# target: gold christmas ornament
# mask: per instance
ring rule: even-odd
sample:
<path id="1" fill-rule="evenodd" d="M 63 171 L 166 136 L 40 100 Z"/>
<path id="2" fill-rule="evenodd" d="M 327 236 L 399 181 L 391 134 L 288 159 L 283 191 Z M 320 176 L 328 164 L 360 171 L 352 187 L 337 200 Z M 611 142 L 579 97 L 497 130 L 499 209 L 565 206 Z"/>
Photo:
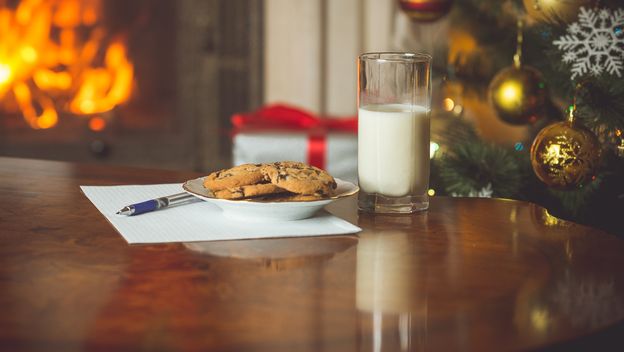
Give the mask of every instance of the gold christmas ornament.
<path id="1" fill-rule="evenodd" d="M 548 95 L 545 83 L 540 72 L 529 66 L 519 66 L 513 65 L 502 70 L 494 77 L 489 86 L 489 95 L 491 103 L 500 119 L 510 124 L 517 125 L 521 125 L 536 122 L 540 117 L 539 113 L 546 101 Z"/>
<path id="2" fill-rule="evenodd" d="M 452 6 L 453 0 L 399 0 L 399 6 L 411 19 L 420 22 L 432 22 L 438 20 L 449 12 Z"/>
<path id="3" fill-rule="evenodd" d="M 601 154 L 601 149 L 599 141 L 591 131 L 577 123 L 572 118 L 567 121 L 554 123 L 541 130 L 535 138 L 530 151 L 532 167 L 537 177 L 549 187 L 565 190 L 582 187 L 594 179 L 600 162 Z"/>
<path id="4" fill-rule="evenodd" d="M 578 15 L 580 7 L 592 8 L 596 1 L 594 0 L 523 0 L 524 6 L 528 15 L 532 18 L 538 21 L 553 24 L 562 23 L 560 22 L 569 23 L 575 21 Z"/>
<path id="5" fill-rule="evenodd" d="M 517 46 L 513 65 L 498 72 L 490 83 L 488 92 L 490 102 L 500 119 L 512 125 L 521 125 L 537 121 L 541 117 L 538 113 L 543 107 L 546 101 L 548 95 L 545 83 L 540 72 L 534 68 L 527 66 L 523 66 L 521 62 L 522 54 L 523 32 L 523 24 L 522 20 L 518 19 L 517 24 Z"/>

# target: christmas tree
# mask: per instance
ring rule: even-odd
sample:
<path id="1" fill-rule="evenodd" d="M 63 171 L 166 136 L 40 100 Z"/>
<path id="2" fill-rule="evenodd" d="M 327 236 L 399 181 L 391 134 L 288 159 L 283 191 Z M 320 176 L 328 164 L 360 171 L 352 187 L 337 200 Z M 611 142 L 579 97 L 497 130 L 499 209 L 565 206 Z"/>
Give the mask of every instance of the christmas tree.
<path id="1" fill-rule="evenodd" d="M 620 219 L 624 214 L 624 72 L 624 7 L 621 1 L 558 0 L 506 0 L 419 1 L 399 0 L 400 7 L 416 22 L 425 24 L 446 16 L 453 30 L 445 67 L 438 65 L 436 74 L 444 76 L 440 99 L 442 112 L 433 115 L 434 124 L 442 122 L 443 128 L 434 129 L 432 135 L 440 146 L 440 152 L 433 158 L 432 185 L 437 195 L 502 197 L 529 201 L 543 206 L 554 216 L 603 229 L 624 237 L 624 228 Z M 523 126 L 527 133 L 517 140 L 492 141 L 479 128 L 480 108 L 486 104 L 506 126 Z"/>

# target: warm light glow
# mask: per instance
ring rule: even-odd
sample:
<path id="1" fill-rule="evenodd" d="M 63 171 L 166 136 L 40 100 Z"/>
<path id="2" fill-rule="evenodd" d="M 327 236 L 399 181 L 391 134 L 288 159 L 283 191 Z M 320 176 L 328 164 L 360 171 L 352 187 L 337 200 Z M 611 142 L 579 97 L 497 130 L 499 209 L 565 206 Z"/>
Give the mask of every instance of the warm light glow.
<path id="1" fill-rule="evenodd" d="M 85 8 L 83 12 L 82 20 L 84 25 L 88 26 L 92 26 L 93 25 L 97 22 L 98 16 L 96 10 L 92 8 Z"/>
<path id="2" fill-rule="evenodd" d="M 455 106 L 455 102 L 450 98 L 445 98 L 442 103 L 443 105 L 443 109 L 446 111 L 451 111 L 453 110 Z"/>
<path id="3" fill-rule="evenodd" d="M 59 36 L 60 46 L 58 54 L 59 59 L 60 63 L 68 66 L 77 61 L 78 53 L 75 49 L 76 43 L 76 33 L 70 29 L 66 29 L 61 31 Z"/>
<path id="4" fill-rule="evenodd" d="M 430 142 L 430 159 L 432 159 L 435 155 L 435 153 L 439 150 L 440 146 L 435 142 Z"/>
<path id="5" fill-rule="evenodd" d="M 502 89 L 502 94 L 503 98 L 507 100 L 516 99 L 519 94 L 519 92 L 516 86 L 511 84 L 506 84 Z"/>
<path id="6" fill-rule="evenodd" d="M 534 329 L 539 332 L 546 332 L 549 326 L 549 315 L 547 310 L 541 309 L 533 309 L 530 316 L 531 324 Z"/>
<path id="7" fill-rule="evenodd" d="M 105 112 L 110 110 L 119 104 L 129 99 L 131 93 L 133 74 L 133 66 L 126 58 L 125 47 L 120 43 L 114 43 L 107 49 L 105 60 L 106 68 L 90 69 L 85 72 L 85 79 L 70 104 L 70 111 L 79 114 L 89 114 Z"/>
<path id="8" fill-rule="evenodd" d="M 101 1 L 55 0 L 21 0 L 14 6 L 0 5 L 0 99 L 0 108 L 7 112 L 15 112 L 17 106 L 28 126 L 38 129 L 54 127 L 58 122 L 57 109 L 68 109 L 72 114 L 89 115 L 108 111 L 125 102 L 130 98 L 133 85 L 134 66 L 127 57 L 127 50 L 123 38 L 109 36 L 100 19 Z M 12 95 L 5 94 L 12 91 Z"/>
<path id="9" fill-rule="evenodd" d="M 563 221 L 556 217 L 551 215 L 546 209 L 543 209 L 542 215 L 543 224 L 546 226 L 558 226 L 564 224 L 564 221 Z"/>
<path id="10" fill-rule="evenodd" d="M 55 13 L 53 17 L 53 24 L 59 27 L 63 28 L 72 27 L 76 27 L 81 24 L 80 19 L 80 5 L 79 1 L 71 0 L 61 1 L 58 5 L 58 9 Z"/>
<path id="11" fill-rule="evenodd" d="M 38 102 L 42 111 L 41 115 L 37 115 L 36 108 L 32 105 L 33 101 L 29 87 L 24 82 L 17 82 L 13 90 L 13 91 L 21 111 L 26 122 L 34 129 L 45 129 L 50 128 L 56 125 L 58 121 L 58 116 L 51 99 L 42 97 Z"/>
<path id="12" fill-rule="evenodd" d="M 462 114 L 463 110 L 463 106 L 459 104 L 456 104 L 453 109 L 453 113 L 458 116 Z"/>
<path id="13" fill-rule="evenodd" d="M 517 219 L 518 211 L 516 207 L 513 207 L 510 212 L 510 217 L 509 215 L 510 222 L 515 224 L 517 221 Z"/>
<path id="14" fill-rule="evenodd" d="M 448 52 L 448 62 L 456 63 L 460 67 L 465 67 L 468 59 L 471 55 L 467 55 L 468 53 L 473 54 L 479 54 L 483 51 L 474 35 L 469 32 L 471 31 L 460 30 L 456 30 L 452 25 L 449 29 Z"/>
<path id="15" fill-rule="evenodd" d="M 51 109 L 45 109 L 41 116 L 38 117 L 36 121 L 37 125 L 38 128 L 45 129 L 53 127 L 57 124 L 58 120 L 58 117 L 55 110 Z"/>
<path id="16" fill-rule="evenodd" d="M 33 77 L 34 82 L 40 89 L 48 91 L 57 90 L 66 90 L 70 89 L 72 84 L 72 80 L 71 75 L 67 72 L 56 72 L 49 70 L 45 69 L 41 69 L 34 72 Z"/>
<path id="17" fill-rule="evenodd" d="M 89 121 L 89 127 L 92 131 L 99 132 L 105 129 L 107 124 L 105 119 L 98 117 L 97 116 L 92 118 Z"/>
<path id="18" fill-rule="evenodd" d="M 0 85 L 4 85 L 8 83 L 11 79 L 12 73 L 10 66 L 9 66 L 5 64 L 0 64 Z"/>
<path id="19" fill-rule="evenodd" d="M 38 55 L 36 51 L 33 47 L 29 46 L 26 46 L 21 49 L 20 53 L 22 58 L 26 63 L 31 63 L 29 64 L 35 63 L 38 57 Z"/>
<path id="20" fill-rule="evenodd" d="M 505 109 L 514 109 L 522 105 L 522 87 L 520 83 L 516 81 L 508 81 L 503 83 L 498 90 L 496 99 L 498 104 Z"/>
<path id="21" fill-rule="evenodd" d="M 561 157 L 561 146 L 558 144 L 554 143 L 549 145 L 548 145 L 544 154 L 544 159 L 548 164 L 557 165 L 559 164 L 559 161 Z"/>
<path id="22" fill-rule="evenodd" d="M 87 114 L 91 114 L 96 112 L 96 110 L 95 103 L 91 100 L 84 100 L 79 103 L 79 109 L 77 109 L 80 113 Z"/>
<path id="23" fill-rule="evenodd" d="M 433 189 L 429 189 L 427 193 L 429 196 L 434 196 L 435 194 L 435 190 Z"/>

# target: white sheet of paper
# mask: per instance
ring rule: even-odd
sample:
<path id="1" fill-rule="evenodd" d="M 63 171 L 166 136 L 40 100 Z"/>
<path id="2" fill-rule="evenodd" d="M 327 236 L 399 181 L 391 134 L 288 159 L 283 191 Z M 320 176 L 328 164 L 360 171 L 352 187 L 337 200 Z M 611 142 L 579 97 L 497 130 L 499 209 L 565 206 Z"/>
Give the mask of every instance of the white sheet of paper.
<path id="1" fill-rule="evenodd" d="M 151 199 L 183 192 L 181 184 L 158 184 L 154 185 L 94 186 L 81 186 L 82 191 L 87 197 L 125 239 L 130 244 L 206 241 L 266 238 L 349 234 L 361 231 L 358 227 L 325 211 L 321 211 L 315 216 L 304 220 L 263 223 L 234 221 L 224 217 L 220 208 L 205 202 L 198 202 L 177 206 L 135 216 L 125 216 L 115 214 L 124 206 Z"/>

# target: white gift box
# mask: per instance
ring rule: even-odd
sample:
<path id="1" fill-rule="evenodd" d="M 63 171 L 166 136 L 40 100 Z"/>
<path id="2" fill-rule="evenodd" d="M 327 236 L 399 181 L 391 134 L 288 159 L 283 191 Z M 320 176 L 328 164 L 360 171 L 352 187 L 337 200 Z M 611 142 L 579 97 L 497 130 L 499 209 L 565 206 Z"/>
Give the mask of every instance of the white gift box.
<path id="1" fill-rule="evenodd" d="M 320 142 L 324 157 L 323 168 L 335 177 L 355 183 L 357 179 L 357 135 L 353 133 L 338 133 L 330 132 L 319 138 L 317 134 L 313 139 L 308 133 L 300 131 L 240 131 L 233 138 L 233 164 L 237 165 L 245 163 L 261 163 L 287 160 L 311 163 L 309 159 L 310 148 L 318 148 Z"/>

